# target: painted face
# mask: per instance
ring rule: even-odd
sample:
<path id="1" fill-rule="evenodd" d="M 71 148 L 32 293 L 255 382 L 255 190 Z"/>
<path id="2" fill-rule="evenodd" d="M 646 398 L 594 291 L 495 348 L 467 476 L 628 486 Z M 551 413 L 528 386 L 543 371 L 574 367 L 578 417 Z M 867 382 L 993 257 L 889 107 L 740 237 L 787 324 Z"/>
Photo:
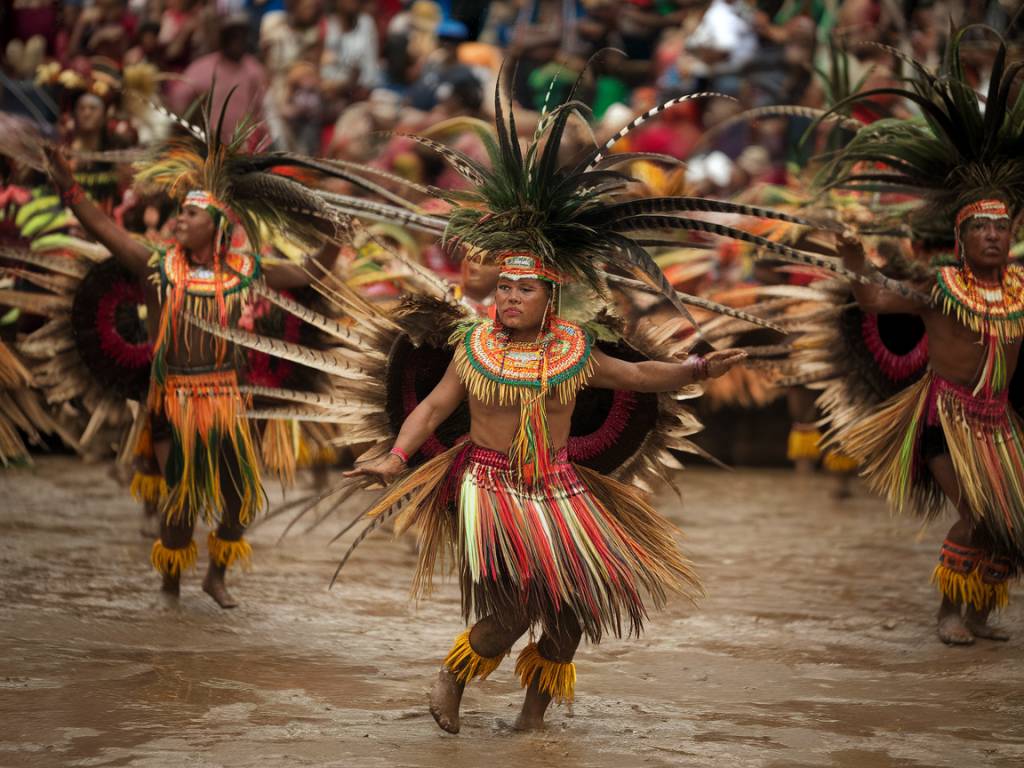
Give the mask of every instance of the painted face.
<path id="1" fill-rule="evenodd" d="M 994 219 L 975 216 L 969 219 L 961 225 L 961 239 L 967 264 L 975 271 L 989 271 L 1003 268 L 1008 264 L 1011 235 L 1011 222 L 1007 219 Z"/>
<path id="2" fill-rule="evenodd" d="M 183 208 L 177 217 L 174 228 L 174 233 L 177 241 L 194 255 L 207 251 L 205 247 L 212 242 L 215 232 L 215 228 L 213 220 L 209 213 L 197 206 L 189 205 Z"/>
<path id="3" fill-rule="evenodd" d="M 539 331 L 544 320 L 545 312 L 549 301 L 551 289 L 542 281 L 534 279 L 513 280 L 506 278 L 499 278 L 495 295 L 497 317 L 503 326 L 514 331 Z"/>

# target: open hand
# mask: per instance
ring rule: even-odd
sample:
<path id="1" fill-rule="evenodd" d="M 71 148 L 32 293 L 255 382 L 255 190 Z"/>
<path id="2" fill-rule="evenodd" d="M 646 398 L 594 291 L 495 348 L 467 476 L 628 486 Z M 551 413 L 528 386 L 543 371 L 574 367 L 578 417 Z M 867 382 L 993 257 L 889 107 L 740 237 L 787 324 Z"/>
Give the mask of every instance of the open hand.
<path id="1" fill-rule="evenodd" d="M 406 469 L 406 464 L 393 454 L 389 454 L 383 458 L 361 465 L 357 465 L 354 469 L 344 472 L 343 476 L 347 478 L 368 477 L 383 485 L 387 486 Z"/>
<path id="2" fill-rule="evenodd" d="M 735 366 L 743 362 L 748 356 L 746 351 L 737 349 L 722 350 L 714 351 L 704 356 L 707 366 L 707 372 L 708 378 L 717 378 L 725 374 Z"/>

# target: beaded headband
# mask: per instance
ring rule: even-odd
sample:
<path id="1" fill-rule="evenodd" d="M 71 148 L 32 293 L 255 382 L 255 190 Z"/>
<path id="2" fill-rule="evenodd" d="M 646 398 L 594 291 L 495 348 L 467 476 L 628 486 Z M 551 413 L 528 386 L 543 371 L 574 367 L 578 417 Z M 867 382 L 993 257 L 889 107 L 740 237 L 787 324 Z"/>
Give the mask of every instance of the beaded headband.
<path id="1" fill-rule="evenodd" d="M 215 212 L 225 218 L 229 218 L 228 213 L 228 208 L 208 191 L 199 189 L 188 192 L 182 206 L 195 206 L 203 209 L 212 214 Z"/>
<path id="2" fill-rule="evenodd" d="M 960 229 L 962 224 L 971 218 L 982 218 L 995 220 L 1010 219 L 1009 211 L 1003 201 L 991 199 L 982 199 L 963 206 L 959 211 L 956 217 L 955 230 L 955 254 L 959 259 L 963 251 Z"/>
<path id="3" fill-rule="evenodd" d="M 545 266 L 541 260 L 529 253 L 520 252 L 507 254 L 502 259 L 499 277 L 513 280 L 526 279 L 535 279 L 545 281 L 557 285 L 562 285 L 563 277 L 555 271 Z"/>

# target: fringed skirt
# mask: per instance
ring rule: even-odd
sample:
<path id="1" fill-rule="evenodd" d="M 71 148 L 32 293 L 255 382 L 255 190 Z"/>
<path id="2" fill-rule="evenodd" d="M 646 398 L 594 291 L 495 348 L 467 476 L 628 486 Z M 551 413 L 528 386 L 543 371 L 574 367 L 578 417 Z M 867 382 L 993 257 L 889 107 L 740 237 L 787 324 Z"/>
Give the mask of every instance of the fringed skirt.
<path id="1" fill-rule="evenodd" d="M 941 450 L 950 454 L 959 486 L 975 520 L 989 533 L 999 549 L 1018 563 L 1024 563 L 1024 425 L 1009 404 L 1006 391 L 989 397 L 975 396 L 971 391 L 928 372 L 921 380 L 876 408 L 871 414 L 830 436 L 830 442 L 837 442 L 847 454 L 858 461 L 871 489 L 885 496 L 899 512 L 909 507 L 925 517 L 937 514 L 945 503 L 945 496 L 926 466 L 925 434 L 939 429 L 945 444 Z"/>
<path id="2" fill-rule="evenodd" d="M 673 537 L 675 528 L 646 502 L 638 490 L 569 462 L 564 449 L 555 456 L 551 473 L 531 486 L 523 486 L 513 472 L 506 454 L 465 443 L 426 463 L 390 491 L 368 514 L 379 515 L 408 496 L 408 504 L 395 524 L 399 533 L 414 525 L 419 532 L 420 558 L 413 589 L 417 595 L 427 595 L 438 558 L 452 562 L 460 577 L 464 619 L 494 613 L 556 631 L 560 619 L 571 613 L 591 642 L 598 642 L 606 630 L 620 637 L 626 625 L 630 634 L 639 634 L 647 614 L 646 600 L 661 608 L 669 592 L 678 592 L 692 599 L 702 591 L 689 563 L 681 556 Z"/>
<path id="3" fill-rule="evenodd" d="M 262 484 L 259 463 L 248 421 L 245 417 L 246 402 L 239 390 L 236 371 L 229 370 L 199 373 L 168 374 L 162 386 L 154 382 L 150 395 L 149 407 L 156 423 L 164 422 L 170 430 L 171 450 L 164 472 L 168 491 L 163 510 L 169 523 L 194 522 L 200 516 L 210 525 L 221 520 L 225 504 L 224 491 L 230 487 L 239 505 L 238 522 L 247 526 L 265 505 L 266 499 Z"/>

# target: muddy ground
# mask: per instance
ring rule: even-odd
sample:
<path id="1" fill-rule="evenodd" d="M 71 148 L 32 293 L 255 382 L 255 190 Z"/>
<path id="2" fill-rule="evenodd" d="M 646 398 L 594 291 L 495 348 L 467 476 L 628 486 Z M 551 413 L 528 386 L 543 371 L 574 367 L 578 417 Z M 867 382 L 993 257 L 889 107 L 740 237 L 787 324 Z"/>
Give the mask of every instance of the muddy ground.
<path id="1" fill-rule="evenodd" d="M 414 557 L 407 545 L 382 535 L 362 547 L 333 591 L 325 589 L 341 548 L 325 544 L 337 524 L 277 543 L 280 524 L 254 530 L 255 568 L 232 581 L 243 607 L 224 613 L 200 591 L 198 572 L 186 580 L 178 603 L 162 600 L 148 562 L 149 542 L 138 533 L 138 509 L 103 468 L 68 458 L 43 458 L 34 469 L 0 472 L 0 766 L 445 766 L 607 766 L 854 767 L 1024 766 L 1024 612 L 1014 603 L 1001 619 L 1016 634 L 1011 642 L 948 650 L 935 639 L 931 616 L 936 601 L 928 580 L 945 527 L 895 519 L 865 491 L 841 505 L 831 500 L 826 478 L 798 478 L 783 470 L 688 470 L 679 477 L 685 502 L 663 494 L 660 506 L 685 528 L 684 546 L 700 567 L 710 596 L 696 610 L 679 601 L 652 619 L 641 640 L 614 640 L 580 650 L 576 705 L 552 710 L 548 731 L 530 736 L 508 732 L 520 699 L 509 660 L 490 680 L 467 691 L 461 735 L 440 733 L 423 704 L 430 679 L 460 626 L 455 587 L 446 582 L 434 599 L 415 608 L 406 598 Z"/>

